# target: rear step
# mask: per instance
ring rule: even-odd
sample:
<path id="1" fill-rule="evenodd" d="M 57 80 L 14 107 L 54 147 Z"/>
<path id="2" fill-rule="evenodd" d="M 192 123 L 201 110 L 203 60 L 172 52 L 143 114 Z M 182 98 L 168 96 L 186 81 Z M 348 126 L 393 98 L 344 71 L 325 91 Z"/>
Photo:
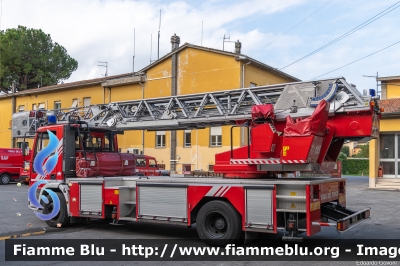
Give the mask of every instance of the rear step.
<path id="1" fill-rule="evenodd" d="M 337 222 L 336 223 L 337 231 L 340 233 L 342 233 L 359 224 L 360 224 L 370 218 L 370 208 L 355 212 L 344 207 L 336 204 L 330 203 L 324 203 L 321 207 L 321 216 Z M 335 224 L 329 223 L 325 223 L 330 226 Z"/>

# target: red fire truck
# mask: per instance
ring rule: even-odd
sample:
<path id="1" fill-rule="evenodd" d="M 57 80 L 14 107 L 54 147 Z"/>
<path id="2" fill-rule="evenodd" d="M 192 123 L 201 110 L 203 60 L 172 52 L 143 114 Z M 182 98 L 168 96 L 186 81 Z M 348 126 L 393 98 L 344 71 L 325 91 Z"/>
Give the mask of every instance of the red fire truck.
<path id="1" fill-rule="evenodd" d="M 178 224 L 191 227 L 195 223 L 200 238 L 211 245 L 221 245 L 238 240 L 243 234 L 284 232 L 286 239 L 313 235 L 319 232 L 323 226 L 334 226 L 339 232 L 343 232 L 369 218 L 370 209 L 354 211 L 346 207 L 346 178 L 307 178 L 295 177 L 294 172 L 317 171 L 323 162 L 335 162 L 345 139 L 377 138 L 379 131 L 380 111 L 376 97 L 361 95 L 354 85 L 348 84 L 343 77 L 309 82 L 300 82 L 216 92 L 120 102 L 44 113 L 16 123 L 20 131 L 35 132 L 32 156 L 30 162 L 30 172 L 32 184 L 38 181 L 45 184 L 37 189 L 38 199 L 46 195 L 48 203 L 33 204 L 31 199 L 30 208 L 38 213 L 51 214 L 56 206 L 49 190 L 56 196 L 60 203 L 60 209 L 57 215 L 46 221 L 51 226 L 67 226 L 71 219 L 113 219 L 115 223 L 143 221 Z M 202 128 L 229 125 L 247 130 L 247 144 L 242 147 L 236 147 L 215 156 L 214 172 L 225 174 L 225 178 L 140 178 L 135 172 L 136 161 L 132 155 L 118 153 L 117 135 L 126 130 L 174 130 Z M 231 134 L 231 141 L 239 137 Z M 24 130 L 21 125 L 29 125 Z"/>
<path id="2" fill-rule="evenodd" d="M 20 170 L 23 163 L 23 157 L 21 149 L 15 148 L 0 148 L 0 184 L 7 184 L 11 181 L 19 179 Z"/>

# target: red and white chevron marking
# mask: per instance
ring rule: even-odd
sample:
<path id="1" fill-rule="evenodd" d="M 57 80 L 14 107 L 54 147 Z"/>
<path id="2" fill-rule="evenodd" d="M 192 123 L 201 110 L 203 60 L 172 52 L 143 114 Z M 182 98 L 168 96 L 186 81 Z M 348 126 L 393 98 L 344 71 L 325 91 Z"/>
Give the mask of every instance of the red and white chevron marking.
<path id="1" fill-rule="evenodd" d="M 320 222 L 312 222 L 312 225 L 326 226 L 330 226 L 335 227 L 338 225 L 335 223 Z"/>
<path id="2" fill-rule="evenodd" d="M 228 192 L 231 187 L 232 186 L 214 186 L 207 192 L 206 196 L 217 197 L 222 197 Z"/>
<path id="3" fill-rule="evenodd" d="M 266 159 L 231 159 L 230 162 L 232 164 L 275 164 L 295 164 L 308 163 L 308 161 L 304 160 L 284 160 L 276 159 L 278 160 Z"/>

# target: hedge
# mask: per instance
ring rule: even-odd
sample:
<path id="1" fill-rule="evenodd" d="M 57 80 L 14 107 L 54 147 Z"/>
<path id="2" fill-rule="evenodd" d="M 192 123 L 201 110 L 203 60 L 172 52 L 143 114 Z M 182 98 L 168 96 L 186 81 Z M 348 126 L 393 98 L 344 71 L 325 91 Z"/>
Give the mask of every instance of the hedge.
<path id="1" fill-rule="evenodd" d="M 342 160 L 342 174 L 345 175 L 369 175 L 369 159 L 344 159 L 346 160 Z"/>

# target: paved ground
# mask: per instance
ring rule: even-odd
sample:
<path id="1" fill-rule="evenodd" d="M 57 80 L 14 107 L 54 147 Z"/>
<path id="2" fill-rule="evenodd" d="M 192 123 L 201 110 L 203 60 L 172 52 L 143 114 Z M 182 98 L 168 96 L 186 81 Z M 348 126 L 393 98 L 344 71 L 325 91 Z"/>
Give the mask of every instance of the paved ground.
<path id="1" fill-rule="evenodd" d="M 326 228 L 311 238 L 318 239 L 352 239 L 400 239 L 400 203 L 399 198 L 400 192 L 375 190 L 368 189 L 368 177 L 349 177 L 347 183 L 347 207 L 359 210 L 371 206 L 371 219 L 343 234 L 338 234 L 334 228 Z M 92 223 L 85 225 L 77 225 L 60 229 L 53 229 L 44 234 L 26 237 L 22 239 L 186 239 L 188 244 L 198 239 L 196 229 L 170 225 L 139 223 L 133 223 L 122 226 L 113 226 L 107 223 Z M 27 194 L 28 186 L 11 184 L 4 186 L 0 186 L 0 223 L 0 235 L 7 235 L 20 234 L 24 232 L 42 231 L 42 228 L 47 229 L 47 224 L 36 217 L 34 213 L 27 208 Z M 70 265 L 70 262 L 4 262 L 4 241 L 0 241 L 0 265 Z M 162 262 L 96 262 L 96 265 L 134 265 L 138 264 L 157 265 Z M 297 262 L 296 265 L 356 265 L 356 262 Z M 222 265 L 259 265 L 260 262 L 217 262 L 205 264 Z M 203 262 L 174 262 L 172 263 L 162 263 L 172 265 L 203 265 Z M 268 262 L 267 265 L 293 265 L 293 262 Z M 78 262 L 73 265 L 88 265 L 88 262 Z M 263 236 L 260 238 L 275 238 L 281 236 Z"/>

